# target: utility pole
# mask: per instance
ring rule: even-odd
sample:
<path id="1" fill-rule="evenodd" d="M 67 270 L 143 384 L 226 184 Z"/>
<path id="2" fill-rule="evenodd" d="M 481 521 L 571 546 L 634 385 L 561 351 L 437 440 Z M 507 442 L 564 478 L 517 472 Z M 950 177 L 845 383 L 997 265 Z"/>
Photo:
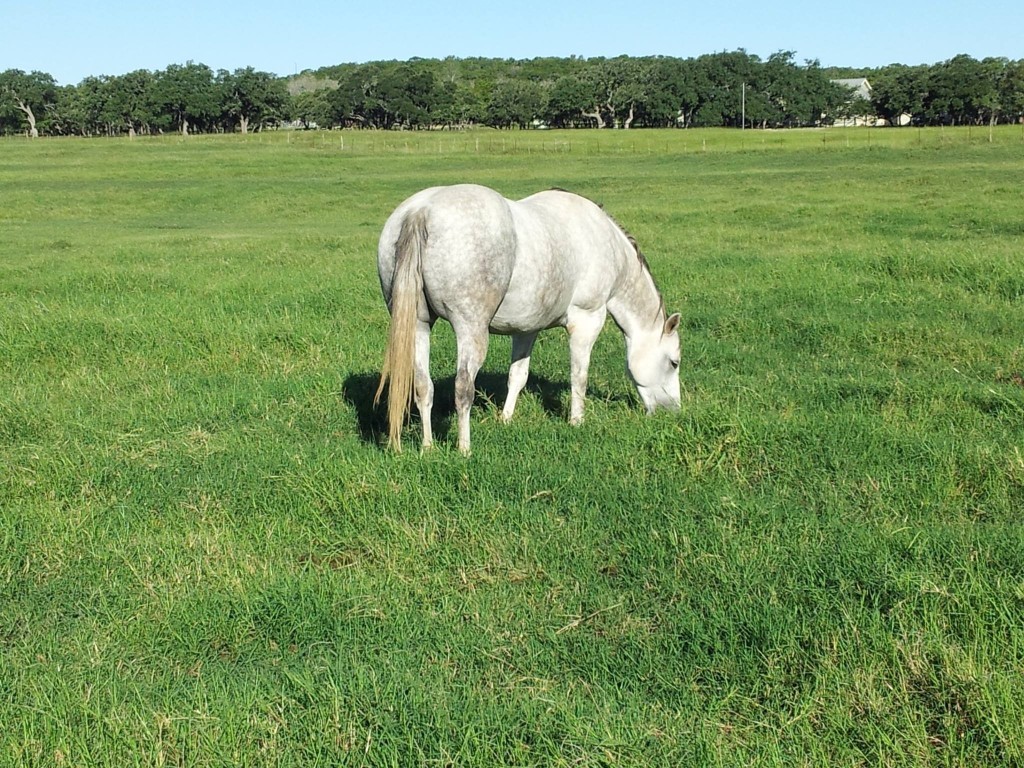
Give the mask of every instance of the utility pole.
<path id="1" fill-rule="evenodd" d="M 745 82 L 742 83 L 741 102 L 741 130 L 745 130 L 745 92 L 746 86 Z"/>

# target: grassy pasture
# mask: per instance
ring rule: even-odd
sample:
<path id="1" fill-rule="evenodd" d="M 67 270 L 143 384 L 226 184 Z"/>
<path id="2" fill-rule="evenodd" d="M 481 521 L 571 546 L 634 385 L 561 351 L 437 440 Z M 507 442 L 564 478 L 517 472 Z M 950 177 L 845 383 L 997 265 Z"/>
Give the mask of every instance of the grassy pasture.
<path id="1" fill-rule="evenodd" d="M 35 766 L 588 765 L 1019 765 L 1024 763 L 1024 242 L 1024 140 L 1019 127 L 988 130 L 398 134 L 336 133 L 123 141 L 0 140 L 0 692 L 0 764 Z M 471 459 L 458 456 L 452 420 L 453 335 L 442 323 L 433 334 L 439 446 L 429 454 L 386 452 L 371 399 L 387 329 L 373 258 L 379 228 L 394 205 L 422 186 L 463 181 L 490 184 L 512 198 L 557 185 L 601 201 L 641 242 L 670 309 L 683 312 L 683 412 L 643 417 L 626 378 L 621 337 L 610 323 L 595 349 L 586 424 L 568 426 L 567 341 L 559 331 L 542 335 L 514 424 L 499 424 L 509 341 L 495 337 L 480 381 Z"/>

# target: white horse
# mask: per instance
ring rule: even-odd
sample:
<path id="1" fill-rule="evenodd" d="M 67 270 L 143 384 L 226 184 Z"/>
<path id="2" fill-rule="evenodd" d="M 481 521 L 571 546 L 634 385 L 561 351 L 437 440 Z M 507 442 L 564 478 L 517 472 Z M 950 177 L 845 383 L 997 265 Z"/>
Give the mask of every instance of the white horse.
<path id="1" fill-rule="evenodd" d="M 571 358 L 571 424 L 581 423 L 591 350 L 609 313 L 625 336 L 628 371 L 649 414 L 660 406 L 677 409 L 680 403 L 678 313 L 668 316 L 647 264 L 635 242 L 599 206 L 582 197 L 559 190 L 544 191 L 514 203 L 485 186 L 461 185 L 426 189 L 404 201 L 387 220 L 379 240 L 378 269 L 383 294 L 392 316 L 388 343 L 375 405 L 390 378 L 388 398 L 389 443 L 399 451 L 401 432 L 413 394 L 421 417 L 424 449 L 432 444 L 431 414 L 434 387 L 429 374 L 429 335 L 438 316 L 449 321 L 456 335 L 458 362 L 455 387 L 459 450 L 470 451 L 470 409 L 474 398 L 476 375 L 485 358 L 490 332 L 512 336 L 512 355 L 502 419 L 509 420 L 527 379 L 532 347 L 539 331 L 560 325 L 568 329 Z"/>

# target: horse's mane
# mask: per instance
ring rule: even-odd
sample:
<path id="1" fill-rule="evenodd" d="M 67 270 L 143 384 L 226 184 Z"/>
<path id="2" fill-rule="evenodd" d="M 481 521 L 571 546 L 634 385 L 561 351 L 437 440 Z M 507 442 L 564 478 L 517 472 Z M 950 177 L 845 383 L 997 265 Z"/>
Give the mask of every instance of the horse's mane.
<path id="1" fill-rule="evenodd" d="M 598 203 L 598 205 L 601 209 L 609 218 L 612 222 L 623 234 L 633 249 L 636 257 L 642 268 L 650 278 L 653 285 L 659 301 L 659 316 L 665 316 L 666 312 L 663 296 L 655 280 L 649 263 L 646 257 L 642 251 L 636 238 L 613 216 L 605 209 L 603 205 Z"/>
<path id="2" fill-rule="evenodd" d="M 622 231 L 633 248 L 636 256 L 642 267 L 653 277 L 649 262 L 642 251 L 635 237 L 613 218 L 609 215 L 612 220 Z"/>
<path id="3" fill-rule="evenodd" d="M 662 318 L 667 316 L 667 311 L 665 305 L 664 298 L 654 279 L 653 273 L 647 260 L 634 236 L 619 224 L 611 215 L 606 213 L 613 222 L 623 233 L 633 248 L 636 256 L 642 268 L 650 278 L 653 286 L 658 297 L 659 304 L 657 317 Z"/>

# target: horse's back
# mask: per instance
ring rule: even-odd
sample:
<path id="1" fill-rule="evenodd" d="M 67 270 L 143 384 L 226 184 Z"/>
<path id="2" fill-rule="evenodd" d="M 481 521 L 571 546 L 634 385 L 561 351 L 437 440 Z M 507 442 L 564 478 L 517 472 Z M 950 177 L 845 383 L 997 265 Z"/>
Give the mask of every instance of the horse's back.
<path id="1" fill-rule="evenodd" d="M 519 201 L 516 205 L 554 222 L 561 241 L 561 250 L 572 250 L 572 256 L 585 262 L 599 261 L 618 256 L 624 236 L 621 230 L 598 204 L 582 196 L 559 189 L 553 189 L 540 192 Z M 586 269 L 588 264 L 582 263 L 578 268 Z M 603 269 L 609 264 L 601 264 Z"/>
<path id="2" fill-rule="evenodd" d="M 554 189 L 537 193 L 514 204 L 524 217 L 541 221 L 548 231 L 546 238 L 532 238 L 520 248 L 520 260 L 536 263 L 534 274 L 525 278 L 568 285 L 566 304 L 586 309 L 596 309 L 605 304 L 624 268 L 624 262 L 630 248 L 625 234 L 600 206 L 588 199 L 570 192 Z"/>
<path id="3" fill-rule="evenodd" d="M 432 313 L 454 322 L 484 318 L 494 332 L 505 333 L 530 332 L 565 323 L 571 305 L 593 310 L 605 304 L 620 268 L 619 256 L 625 236 L 597 205 L 583 197 L 559 190 L 544 191 L 514 203 L 493 190 L 475 184 L 424 189 L 403 202 L 388 219 L 381 236 L 377 260 L 382 288 L 388 301 L 403 226 L 414 217 L 421 217 L 428 237 L 420 257 L 424 296 Z"/>

